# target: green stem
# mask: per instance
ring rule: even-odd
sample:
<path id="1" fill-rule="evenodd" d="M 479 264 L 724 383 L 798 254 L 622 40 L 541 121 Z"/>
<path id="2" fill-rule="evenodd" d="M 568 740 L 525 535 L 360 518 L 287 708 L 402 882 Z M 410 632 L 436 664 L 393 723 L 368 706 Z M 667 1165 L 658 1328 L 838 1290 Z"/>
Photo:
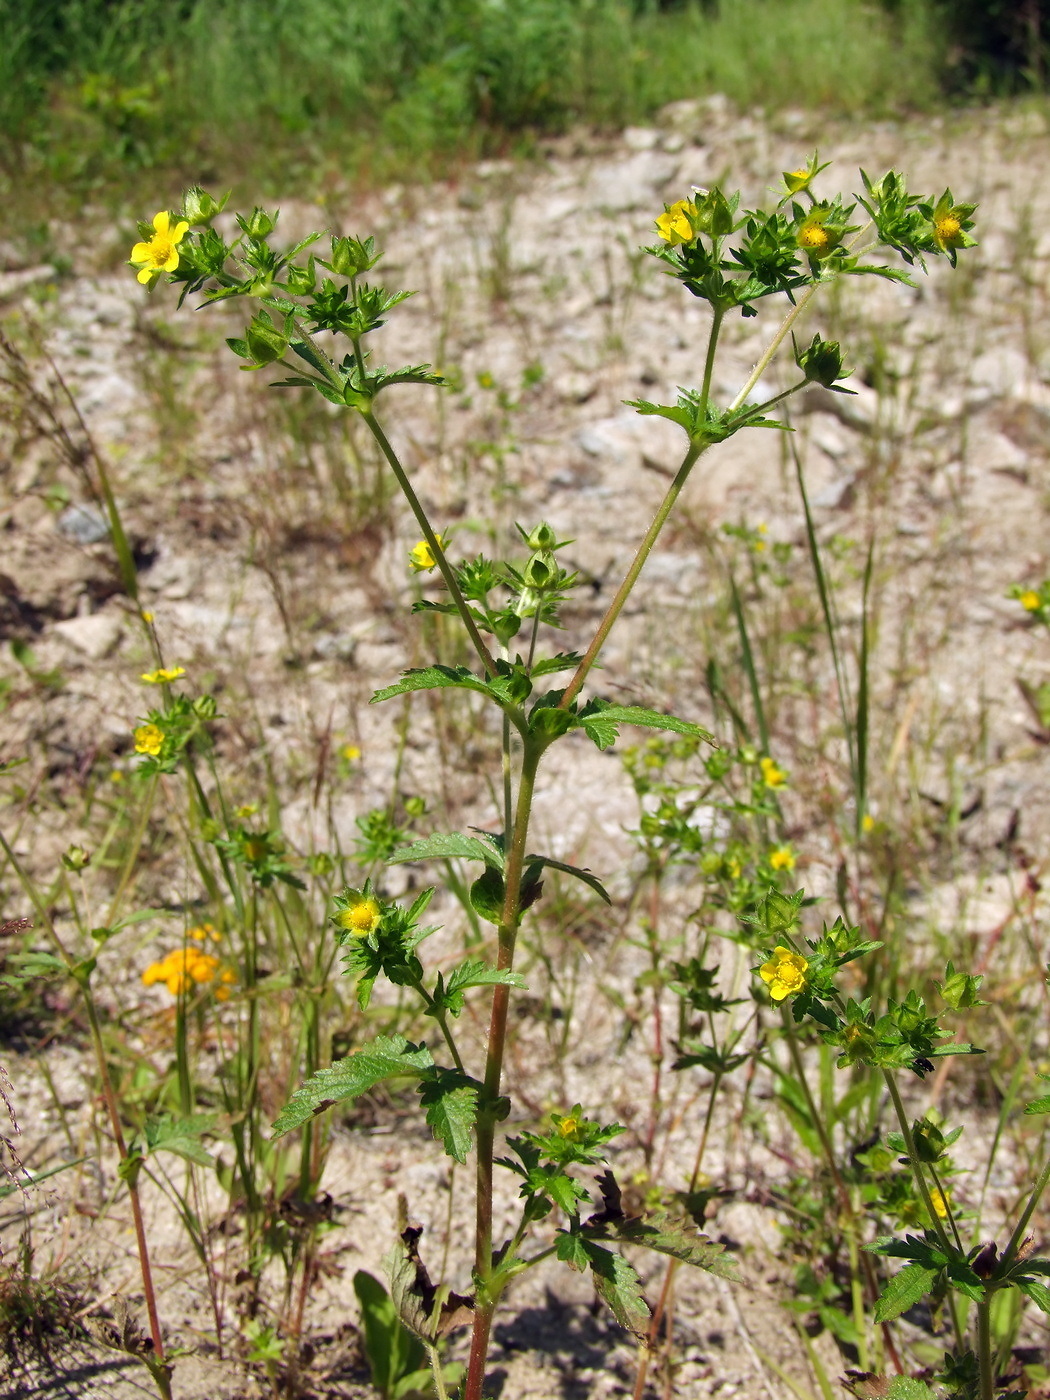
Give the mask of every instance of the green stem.
<path id="1" fill-rule="evenodd" d="M 1003 1272 L 1012 1262 L 1023 1239 L 1025 1230 L 1050 1180 L 1050 1159 L 1048 1159 L 1043 1168 L 1026 1206 L 1010 1238 L 1001 1260 L 1000 1268 Z"/>
<path id="2" fill-rule="evenodd" d="M 645 536 L 626 575 L 599 626 L 592 641 L 571 680 L 562 698 L 561 707 L 567 708 L 576 697 L 619 615 L 697 460 L 709 444 L 693 441 Z"/>
<path id="3" fill-rule="evenodd" d="M 492 1270 L 493 1161 L 495 1130 L 500 1112 L 499 1097 L 506 1036 L 510 987 L 504 984 L 494 987 L 484 1082 L 477 1121 L 477 1177 L 475 1269 L 477 1280 L 477 1298 L 470 1356 L 463 1400 L 482 1400 L 491 1323 L 500 1288 Z M 543 748 L 534 739 L 525 738 L 512 838 L 504 870 L 505 894 L 501 922 L 499 926 L 497 968 L 511 970 L 521 913 L 521 885 L 536 775 Z"/>
<path id="4" fill-rule="evenodd" d="M 751 374 L 728 408 L 730 413 L 740 408 L 747 400 L 748 396 L 772 361 L 783 342 L 815 293 L 819 283 L 813 283 L 799 296 L 798 300 L 785 317 L 769 345 L 755 366 Z"/>
<path id="5" fill-rule="evenodd" d="M 469 637 L 488 675 L 494 677 L 497 673 L 495 660 L 482 638 L 453 571 L 421 504 L 396 453 L 371 410 L 363 410 L 362 415 L 392 470 L 429 547 L 449 593 L 466 628 Z"/>
<path id="6" fill-rule="evenodd" d="M 725 306 L 715 305 L 713 318 L 708 340 L 701 393 L 700 412 L 700 423 L 705 423 L 719 335 L 726 310 Z"/>
<path id="7" fill-rule="evenodd" d="M 943 1223 L 934 1206 L 928 1184 L 920 1163 L 912 1129 L 893 1075 L 889 1070 L 882 1070 L 905 1142 L 910 1166 L 926 1210 L 941 1244 L 950 1257 L 956 1258 L 959 1254 L 945 1231 Z"/>
<path id="8" fill-rule="evenodd" d="M 990 1300 L 987 1299 L 977 1305 L 978 1333 L 978 1358 L 980 1374 L 980 1390 L 981 1400 L 994 1400 L 994 1377 L 991 1338 L 990 1313 Z"/>

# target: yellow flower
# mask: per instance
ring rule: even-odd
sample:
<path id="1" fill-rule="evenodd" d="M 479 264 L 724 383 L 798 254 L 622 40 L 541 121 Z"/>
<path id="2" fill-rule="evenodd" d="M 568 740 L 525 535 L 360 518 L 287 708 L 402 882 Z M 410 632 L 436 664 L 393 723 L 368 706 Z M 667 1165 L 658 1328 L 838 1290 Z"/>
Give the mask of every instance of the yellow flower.
<path id="1" fill-rule="evenodd" d="M 378 929 L 382 916 L 378 903 L 373 898 L 363 898 L 339 912 L 335 919 L 337 923 L 355 937 L 367 938 Z"/>
<path id="2" fill-rule="evenodd" d="M 212 941 L 217 943 L 221 941 L 221 936 L 212 923 L 206 922 L 201 925 L 187 930 L 187 937 L 198 942 Z"/>
<path id="3" fill-rule="evenodd" d="M 787 772 L 779 768 L 772 758 L 767 756 L 760 759 L 760 767 L 764 784 L 771 789 L 777 789 L 786 785 L 787 779 Z"/>
<path id="4" fill-rule="evenodd" d="M 767 983 L 773 1001 L 780 1001 L 803 990 L 806 984 L 806 974 L 809 964 L 805 958 L 786 947 L 779 945 L 775 948 L 773 958 L 759 969 L 762 980 Z"/>
<path id="5" fill-rule="evenodd" d="M 136 279 L 143 284 L 149 283 L 154 276 L 162 272 L 174 272 L 180 263 L 177 246 L 189 229 L 187 221 L 180 221 L 172 228 L 168 211 L 160 211 L 154 216 L 153 223 L 154 233 L 149 240 L 136 243 L 131 251 L 130 263 L 141 266 Z"/>
<path id="6" fill-rule="evenodd" d="M 148 723 L 134 730 L 135 752 L 151 756 L 155 756 L 159 754 L 165 737 L 163 732 L 156 724 Z"/>
<path id="7" fill-rule="evenodd" d="M 154 615 L 152 611 L 146 610 L 142 610 L 141 614 L 140 614 L 143 621 L 148 624 L 152 624 L 154 621 Z"/>
<path id="8" fill-rule="evenodd" d="M 574 1138 L 578 1135 L 580 1125 L 578 1120 L 575 1116 L 569 1115 L 561 1118 L 555 1118 L 555 1124 L 559 1133 L 565 1139 Z"/>
<path id="9" fill-rule="evenodd" d="M 1039 610 L 1042 604 L 1041 596 L 1036 591 L 1029 589 L 1019 594 L 1018 599 L 1024 609 L 1030 612 L 1034 612 Z"/>
<path id="10" fill-rule="evenodd" d="M 207 985 L 218 980 L 220 999 L 226 999 L 221 995 L 223 983 L 227 985 L 237 980 L 232 970 L 223 968 L 218 958 L 195 947 L 175 949 L 160 961 L 150 964 L 142 974 L 142 981 L 147 986 L 163 982 L 173 996 L 183 995 L 197 985 Z"/>
<path id="11" fill-rule="evenodd" d="M 726 873 L 728 878 L 735 881 L 740 879 L 742 872 L 742 867 L 740 861 L 735 857 L 731 856 L 726 858 Z"/>
<path id="12" fill-rule="evenodd" d="M 159 668 L 141 675 L 141 681 L 151 684 L 168 683 L 177 679 L 185 674 L 185 668 L 178 666 L 167 668 Z"/>
<path id="13" fill-rule="evenodd" d="M 935 1213 L 939 1219 L 944 1220 L 948 1218 L 949 1212 L 949 1197 L 938 1188 L 933 1188 L 930 1193 L 931 1201 Z"/>
<path id="14" fill-rule="evenodd" d="M 352 763 L 358 761 L 361 757 L 361 750 L 356 744 L 346 744 L 340 749 L 341 756 L 347 761 Z"/>
<path id="15" fill-rule="evenodd" d="M 868 833 L 874 830 L 875 824 L 875 819 L 871 813 L 864 813 L 861 824 L 863 832 Z"/>
<path id="16" fill-rule="evenodd" d="M 410 566 L 414 572 L 430 571 L 436 567 L 436 560 L 429 544 L 425 539 L 416 544 L 409 554 Z M 437 545 L 444 551 L 445 541 L 441 534 L 436 534 Z"/>
<path id="17" fill-rule="evenodd" d="M 680 200 L 665 209 L 664 213 L 656 218 L 656 225 L 659 236 L 672 246 L 690 241 L 695 237 L 690 217 L 696 214 L 696 206 L 692 201 Z"/>
<path id="18" fill-rule="evenodd" d="M 245 819 L 254 815 L 258 812 L 258 804 L 251 803 L 249 804 L 242 804 L 235 809 L 235 816 L 241 819 Z"/>
<path id="19" fill-rule="evenodd" d="M 772 849 L 769 858 L 769 862 L 772 869 L 790 871 L 794 870 L 796 863 L 796 857 L 790 846 L 786 845 Z"/>

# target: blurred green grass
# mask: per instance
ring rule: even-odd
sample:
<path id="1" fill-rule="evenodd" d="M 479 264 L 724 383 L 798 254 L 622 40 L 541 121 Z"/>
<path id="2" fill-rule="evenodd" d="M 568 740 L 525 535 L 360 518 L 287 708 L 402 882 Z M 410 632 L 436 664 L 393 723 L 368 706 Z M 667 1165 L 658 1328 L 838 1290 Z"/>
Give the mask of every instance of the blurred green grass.
<path id="1" fill-rule="evenodd" d="M 661 7 L 650 0 L 297 0 L 0 0 L 0 165 L 10 189 L 34 176 L 50 187 L 88 191 L 124 186 L 137 170 L 166 171 L 175 179 L 239 180 L 288 189 L 433 175 L 477 155 L 528 150 L 538 137 L 580 122 L 611 129 L 648 119 L 665 102 L 723 91 L 741 108 L 790 106 L 881 115 L 928 108 L 941 99 L 945 44 L 937 0 L 898 0 L 890 6 L 853 0 L 714 0 Z"/>

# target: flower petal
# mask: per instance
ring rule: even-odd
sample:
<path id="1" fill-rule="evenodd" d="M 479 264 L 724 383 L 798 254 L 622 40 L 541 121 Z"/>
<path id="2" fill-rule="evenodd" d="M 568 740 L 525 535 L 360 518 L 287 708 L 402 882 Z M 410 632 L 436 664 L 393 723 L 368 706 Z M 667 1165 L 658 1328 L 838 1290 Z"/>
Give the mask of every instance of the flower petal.
<path id="1" fill-rule="evenodd" d="M 143 241 L 140 241 L 133 246 L 130 256 L 130 261 L 134 263 L 140 263 L 147 262 L 150 257 L 151 244 Z"/>
<path id="2" fill-rule="evenodd" d="M 167 211 L 163 210 L 154 215 L 153 226 L 157 233 L 163 236 L 168 234 L 170 226 L 170 217 Z"/>
<path id="3" fill-rule="evenodd" d="M 189 228 L 188 222 L 184 221 L 180 221 L 176 226 L 171 236 L 172 242 L 176 243 L 180 242 L 187 232 Z"/>
<path id="4" fill-rule="evenodd" d="M 145 267 L 137 274 L 137 281 L 142 284 L 147 284 L 151 281 L 153 273 L 151 268 Z"/>

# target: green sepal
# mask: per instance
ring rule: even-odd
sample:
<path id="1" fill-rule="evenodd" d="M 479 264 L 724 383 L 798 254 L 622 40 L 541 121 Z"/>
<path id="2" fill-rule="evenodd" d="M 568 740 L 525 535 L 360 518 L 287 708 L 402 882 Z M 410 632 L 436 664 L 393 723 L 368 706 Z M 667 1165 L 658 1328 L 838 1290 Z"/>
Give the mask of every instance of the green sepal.
<path id="1" fill-rule="evenodd" d="M 497 926 L 502 923 L 505 899 L 505 883 L 499 870 L 487 865 L 483 873 L 470 887 L 469 895 L 471 906 L 485 920 Z"/>

